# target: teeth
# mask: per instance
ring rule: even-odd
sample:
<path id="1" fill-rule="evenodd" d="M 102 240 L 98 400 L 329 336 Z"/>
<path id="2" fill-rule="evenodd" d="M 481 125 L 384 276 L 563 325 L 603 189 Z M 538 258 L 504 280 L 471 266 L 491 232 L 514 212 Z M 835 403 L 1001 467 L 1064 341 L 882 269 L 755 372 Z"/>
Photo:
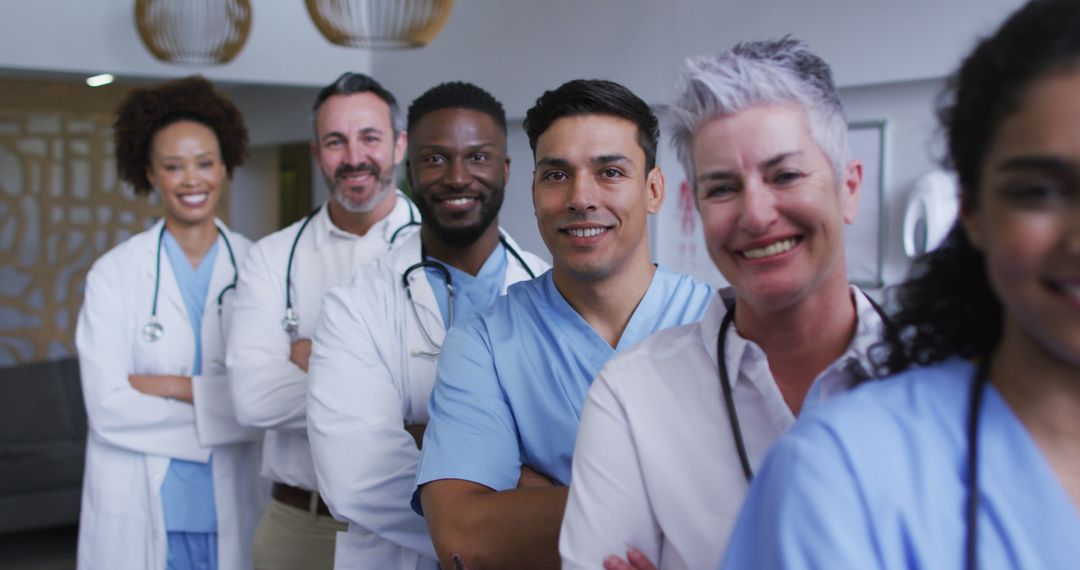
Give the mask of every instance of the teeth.
<path id="1" fill-rule="evenodd" d="M 181 195 L 180 198 L 185 204 L 192 205 L 199 205 L 203 203 L 207 200 L 208 193 L 202 193 L 198 194 L 193 194 Z"/>
<path id="2" fill-rule="evenodd" d="M 581 228 L 579 229 L 571 229 L 567 230 L 569 234 L 575 237 L 591 237 L 599 235 L 607 231 L 607 228 Z"/>
<path id="3" fill-rule="evenodd" d="M 777 255 L 790 250 L 796 245 L 797 241 L 794 237 L 776 242 L 765 247 L 747 250 L 741 253 L 747 258 L 754 259 Z"/>
<path id="4" fill-rule="evenodd" d="M 445 203 L 452 205 L 458 206 L 467 204 L 475 199 L 471 197 L 463 197 L 461 198 L 457 198 L 445 200 Z"/>

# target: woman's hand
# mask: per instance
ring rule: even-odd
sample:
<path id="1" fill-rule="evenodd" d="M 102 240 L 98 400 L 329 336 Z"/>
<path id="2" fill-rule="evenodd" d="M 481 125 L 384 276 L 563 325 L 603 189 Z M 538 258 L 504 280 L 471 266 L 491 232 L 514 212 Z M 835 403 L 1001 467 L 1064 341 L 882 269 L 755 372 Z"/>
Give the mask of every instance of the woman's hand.
<path id="1" fill-rule="evenodd" d="M 148 395 L 178 400 L 191 404 L 193 403 L 192 377 L 169 375 L 132 375 L 128 376 L 130 384 L 136 391 Z"/>

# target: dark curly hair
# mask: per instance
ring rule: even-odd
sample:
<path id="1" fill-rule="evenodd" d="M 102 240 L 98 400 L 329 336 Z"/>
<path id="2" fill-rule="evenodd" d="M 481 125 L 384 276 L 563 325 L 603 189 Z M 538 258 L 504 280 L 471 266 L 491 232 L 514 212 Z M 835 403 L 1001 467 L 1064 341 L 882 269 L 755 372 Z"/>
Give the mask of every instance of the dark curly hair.
<path id="1" fill-rule="evenodd" d="M 979 208 L 980 170 L 1002 123 L 1018 110 L 1031 86 L 1049 74 L 1080 63 L 1080 2 L 1073 0 L 1033 0 L 1011 15 L 992 36 L 982 40 L 948 81 L 938 115 L 948 140 L 948 155 L 944 164 L 955 169 L 960 183 L 962 211 L 972 212 Z M 915 261 L 907 281 L 890 292 L 898 309 L 881 345 L 873 350 L 879 374 L 895 373 L 916 365 L 928 365 L 956 356 L 979 360 L 987 360 L 1001 339 L 1003 323 L 1003 307 L 990 285 L 983 254 L 973 246 L 958 221 L 940 247 Z"/>
<path id="2" fill-rule="evenodd" d="M 471 83 L 456 81 L 440 84 L 428 90 L 413 101 L 409 107 L 407 121 L 407 129 L 411 130 L 423 117 L 432 112 L 446 108 L 469 109 L 485 113 L 492 117 L 505 134 L 507 130 L 506 115 L 502 104 L 487 91 Z"/>
<path id="3" fill-rule="evenodd" d="M 212 84 L 200 76 L 193 76 L 163 83 L 154 87 L 137 89 L 131 92 L 119 107 L 113 127 L 117 169 L 120 178 L 133 186 L 136 194 L 147 194 L 153 189 L 147 177 L 147 168 L 150 163 L 150 148 L 154 136 L 160 129 L 182 120 L 190 120 L 208 127 L 215 133 L 220 147 L 222 160 L 230 178 L 235 167 L 242 164 L 248 153 L 248 135 L 241 113 L 231 101 L 216 91 Z"/>
<path id="4" fill-rule="evenodd" d="M 660 133 L 658 119 L 646 103 L 624 86 L 611 81 L 594 79 L 576 79 L 565 83 L 554 90 L 547 91 L 537 99 L 536 104 L 527 111 L 523 125 L 528 137 L 531 148 L 535 154 L 537 140 L 556 120 L 567 117 L 586 115 L 606 115 L 629 120 L 637 126 L 638 133 L 637 140 L 646 157 L 646 172 L 651 171 L 655 164 L 658 140 Z"/>

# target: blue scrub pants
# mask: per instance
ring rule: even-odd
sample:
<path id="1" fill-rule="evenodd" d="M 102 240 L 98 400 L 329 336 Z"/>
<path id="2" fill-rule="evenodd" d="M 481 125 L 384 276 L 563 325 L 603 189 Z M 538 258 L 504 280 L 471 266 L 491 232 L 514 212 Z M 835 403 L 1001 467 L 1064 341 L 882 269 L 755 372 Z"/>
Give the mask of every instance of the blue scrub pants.
<path id="1" fill-rule="evenodd" d="M 168 543 L 167 570 L 217 570 L 218 566 L 217 539 L 217 533 L 208 533 L 173 531 L 167 531 Z"/>

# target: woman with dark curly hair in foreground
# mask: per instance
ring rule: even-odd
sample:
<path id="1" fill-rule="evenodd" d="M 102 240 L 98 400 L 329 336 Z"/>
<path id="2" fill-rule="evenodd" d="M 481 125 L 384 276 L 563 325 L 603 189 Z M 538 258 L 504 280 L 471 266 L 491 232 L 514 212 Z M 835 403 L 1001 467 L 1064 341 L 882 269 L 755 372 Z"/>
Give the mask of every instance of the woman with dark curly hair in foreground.
<path id="1" fill-rule="evenodd" d="M 76 337 L 89 430 L 79 533 L 78 567 L 84 569 L 251 569 L 250 546 L 261 504 L 257 472 L 257 431 L 236 424 L 224 366 L 222 308 L 237 277 L 237 263 L 246 253 L 250 241 L 228 230 L 213 214 L 230 175 L 246 156 L 247 134 L 239 110 L 203 78 L 191 77 L 132 92 L 119 108 L 114 128 L 117 166 L 120 177 L 142 195 L 157 191 L 164 211 L 163 219 L 104 254 L 89 271 Z"/>
<path id="2" fill-rule="evenodd" d="M 1073 568 L 1080 559 L 1080 32 L 1080 4 L 1074 0 L 1033 0 L 1011 16 L 994 35 L 980 43 L 948 85 L 951 98 L 940 114 L 962 190 L 960 219 L 943 247 L 915 263 L 910 281 L 898 289 L 899 311 L 887 340 L 883 371 L 897 375 L 864 385 L 805 418 L 775 446 L 753 486 L 723 566 L 731 568 Z"/>

